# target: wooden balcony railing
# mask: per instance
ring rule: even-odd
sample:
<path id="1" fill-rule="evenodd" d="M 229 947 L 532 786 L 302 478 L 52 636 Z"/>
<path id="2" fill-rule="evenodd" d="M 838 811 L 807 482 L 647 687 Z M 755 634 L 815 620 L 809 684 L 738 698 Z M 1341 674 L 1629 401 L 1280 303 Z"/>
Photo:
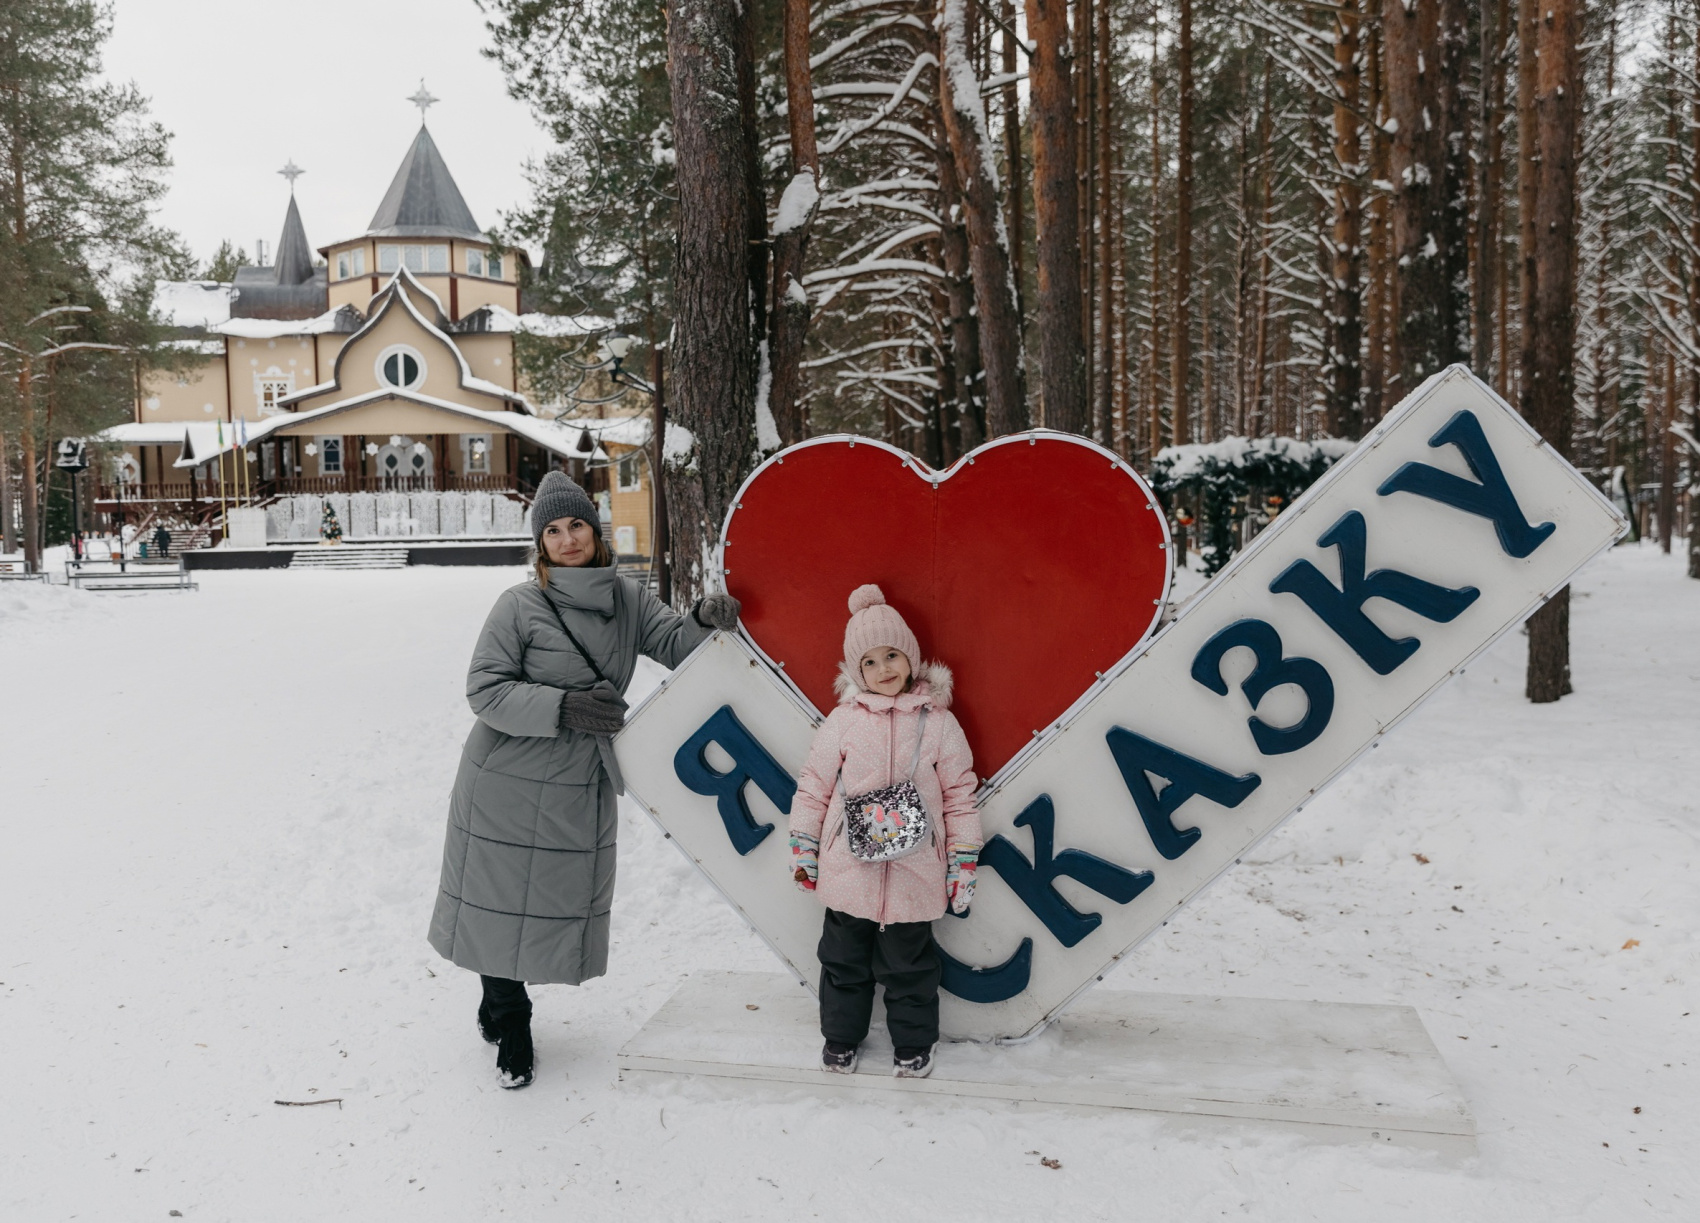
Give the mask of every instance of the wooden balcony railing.
<path id="1" fill-rule="evenodd" d="M 258 483 L 255 490 L 265 496 L 362 492 L 469 491 L 496 492 L 519 492 L 515 476 L 508 474 L 455 474 L 415 477 L 338 475 L 315 477 L 287 477 Z"/>
<path id="2" fill-rule="evenodd" d="M 443 476 L 413 477 L 337 475 L 317 477 L 290 477 L 254 482 L 252 495 L 262 498 L 291 495 L 364 492 L 467 491 L 514 493 L 522 491 L 515 476 L 510 474 L 477 473 Z M 185 481 L 164 483 L 125 483 L 122 487 L 122 500 L 129 504 L 149 501 L 216 503 L 220 497 L 217 482 L 201 482 L 193 487 Z M 116 504 L 120 499 L 118 485 L 102 483 L 97 490 L 97 502 Z M 234 496 L 234 489 L 226 484 L 226 498 Z"/>

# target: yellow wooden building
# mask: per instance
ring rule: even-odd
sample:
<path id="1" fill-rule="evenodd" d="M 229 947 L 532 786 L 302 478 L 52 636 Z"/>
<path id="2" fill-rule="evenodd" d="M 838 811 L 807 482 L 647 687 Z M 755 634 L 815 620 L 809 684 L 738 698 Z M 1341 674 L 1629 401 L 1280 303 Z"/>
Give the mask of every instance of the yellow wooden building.
<path id="1" fill-rule="evenodd" d="M 97 493 L 97 508 L 137 526 L 150 517 L 177 522 L 209 521 L 221 491 L 229 498 L 239 487 L 249 505 L 272 505 L 273 542 L 291 518 L 277 503 L 320 496 L 351 508 L 356 524 L 400 520 L 408 533 L 447 534 L 448 512 L 396 510 L 396 495 L 409 495 L 416 510 L 432 495 L 495 497 L 524 504 L 545 471 L 559 466 L 574 475 L 607 507 L 609 542 L 628 554 L 647 556 L 652 502 L 645 419 L 575 419 L 569 405 L 535 405 L 515 368 L 515 335 L 526 330 L 593 341 L 607 321 L 525 313 L 520 301 L 525 252 L 498 246 L 477 225 L 427 128 L 422 124 L 364 234 L 320 246 L 315 259 L 292 187 L 281 238 L 271 263 L 240 268 L 232 283 L 190 282 L 161 284 L 155 304 L 178 331 L 182 362 L 144 375 L 133 421 L 103 435 L 118 448 L 116 462 Z M 497 505 L 494 516 L 456 520 L 513 524 L 516 515 Z M 362 515 L 363 498 L 380 496 L 386 504 Z"/>

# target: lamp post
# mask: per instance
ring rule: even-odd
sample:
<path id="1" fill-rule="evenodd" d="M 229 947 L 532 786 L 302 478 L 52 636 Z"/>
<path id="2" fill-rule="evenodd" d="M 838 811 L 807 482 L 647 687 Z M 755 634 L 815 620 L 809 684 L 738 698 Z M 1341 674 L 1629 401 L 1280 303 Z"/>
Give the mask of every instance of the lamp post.
<path id="1" fill-rule="evenodd" d="M 611 362 L 610 378 L 616 385 L 627 386 L 649 395 L 652 401 L 653 423 L 649 464 L 652 482 L 652 567 L 655 574 L 658 597 L 670 604 L 670 533 L 667 515 L 664 481 L 664 461 L 666 422 L 666 407 L 663 370 L 660 352 L 655 353 L 655 381 L 653 385 L 624 369 L 623 364 L 634 342 L 634 338 L 617 330 L 608 335 L 603 343 L 604 359 Z"/>

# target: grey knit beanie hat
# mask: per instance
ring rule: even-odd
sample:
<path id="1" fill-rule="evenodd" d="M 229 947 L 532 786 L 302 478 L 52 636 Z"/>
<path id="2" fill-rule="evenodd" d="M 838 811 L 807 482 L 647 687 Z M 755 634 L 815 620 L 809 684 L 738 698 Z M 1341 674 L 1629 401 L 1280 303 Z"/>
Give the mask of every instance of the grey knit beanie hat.
<path id="1" fill-rule="evenodd" d="M 549 523 L 564 517 L 574 517 L 582 519 L 593 526 L 600 536 L 601 520 L 597 506 L 586 492 L 563 472 L 557 469 L 545 474 L 538 487 L 531 511 L 531 532 L 535 545 L 541 550 L 541 535 Z"/>

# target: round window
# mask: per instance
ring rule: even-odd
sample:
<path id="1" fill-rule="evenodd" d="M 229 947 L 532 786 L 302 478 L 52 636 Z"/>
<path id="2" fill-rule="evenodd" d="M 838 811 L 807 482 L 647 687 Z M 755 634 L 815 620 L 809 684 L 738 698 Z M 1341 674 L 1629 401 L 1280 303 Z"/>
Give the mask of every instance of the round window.
<path id="1" fill-rule="evenodd" d="M 403 389 L 413 389 L 423 382 L 425 370 L 423 359 L 417 351 L 405 346 L 393 346 L 383 351 L 377 360 L 376 370 L 379 381 L 386 385 Z"/>

